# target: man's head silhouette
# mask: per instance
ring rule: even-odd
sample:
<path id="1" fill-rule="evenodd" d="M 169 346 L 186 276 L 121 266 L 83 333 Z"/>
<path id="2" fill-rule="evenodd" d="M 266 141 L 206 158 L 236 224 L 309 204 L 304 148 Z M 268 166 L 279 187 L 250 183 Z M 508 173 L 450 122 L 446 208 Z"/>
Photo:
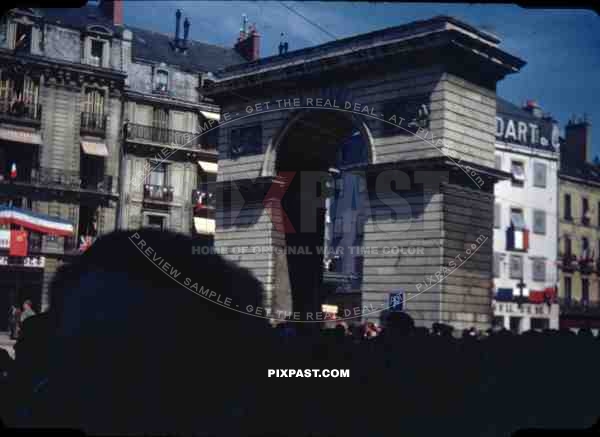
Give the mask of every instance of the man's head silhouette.
<path id="1" fill-rule="evenodd" d="M 199 244 L 188 237 L 167 232 L 142 230 L 135 232 L 118 232 L 102 237 L 80 257 L 59 271 L 51 288 L 50 320 L 52 328 L 50 365 L 46 396 L 48 400 L 44 414 L 50 425 L 77 426 L 88 432 L 170 432 L 196 429 L 200 420 L 204 429 L 210 429 L 220 417 L 218 413 L 232 410 L 240 399 L 235 393 L 244 383 L 235 371 L 240 362 L 251 367 L 251 357 L 258 353 L 256 344 L 266 327 L 265 320 L 247 315 L 244 309 L 249 305 L 256 307 L 262 305 L 263 291 L 261 285 L 250 273 L 213 254 L 197 255 L 192 246 Z M 209 300 L 207 290 L 214 291 L 220 298 Z"/>

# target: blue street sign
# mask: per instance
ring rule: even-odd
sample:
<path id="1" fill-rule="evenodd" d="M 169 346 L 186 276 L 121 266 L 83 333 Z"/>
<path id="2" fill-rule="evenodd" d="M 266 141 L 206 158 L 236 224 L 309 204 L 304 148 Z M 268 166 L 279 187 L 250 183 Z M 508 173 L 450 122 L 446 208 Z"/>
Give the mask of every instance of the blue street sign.
<path id="1" fill-rule="evenodd" d="M 403 311 L 404 307 L 404 290 L 398 289 L 389 294 L 389 311 Z"/>

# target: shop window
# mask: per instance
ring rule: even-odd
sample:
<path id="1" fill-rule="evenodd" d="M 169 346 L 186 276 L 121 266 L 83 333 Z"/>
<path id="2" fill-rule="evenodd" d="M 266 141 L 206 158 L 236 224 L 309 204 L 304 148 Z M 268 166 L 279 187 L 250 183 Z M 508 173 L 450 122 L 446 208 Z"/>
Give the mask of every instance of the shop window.
<path id="1" fill-rule="evenodd" d="M 524 163 L 520 161 L 512 161 L 511 164 L 512 181 L 512 185 L 518 187 L 524 187 L 525 176 Z"/>
<path id="2" fill-rule="evenodd" d="M 549 329 L 549 319 L 545 318 L 531 318 L 530 321 L 531 329 L 534 330 L 542 330 Z"/>

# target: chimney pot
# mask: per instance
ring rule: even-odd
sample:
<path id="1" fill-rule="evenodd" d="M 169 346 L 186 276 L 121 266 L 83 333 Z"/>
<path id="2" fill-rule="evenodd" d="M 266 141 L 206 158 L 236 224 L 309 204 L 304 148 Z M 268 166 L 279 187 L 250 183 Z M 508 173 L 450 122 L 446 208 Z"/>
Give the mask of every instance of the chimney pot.
<path id="1" fill-rule="evenodd" d="M 99 7 L 103 14 L 108 17 L 111 21 L 113 25 L 123 26 L 123 7 L 122 0 L 100 0 Z"/>
<path id="2" fill-rule="evenodd" d="M 184 21 L 184 32 L 183 43 L 184 47 L 187 47 L 188 41 L 189 32 L 190 24 L 188 17 L 186 17 Z"/>
<path id="3" fill-rule="evenodd" d="M 181 16 L 182 14 L 180 9 L 179 8 L 176 12 L 176 25 L 175 36 L 175 40 L 176 46 L 179 41 L 180 39 L 180 24 Z"/>

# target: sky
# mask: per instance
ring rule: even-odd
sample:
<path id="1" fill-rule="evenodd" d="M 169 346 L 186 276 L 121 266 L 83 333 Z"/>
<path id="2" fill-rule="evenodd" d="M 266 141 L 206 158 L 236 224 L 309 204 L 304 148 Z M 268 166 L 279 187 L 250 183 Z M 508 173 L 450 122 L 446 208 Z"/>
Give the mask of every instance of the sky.
<path id="1" fill-rule="evenodd" d="M 559 121 L 561 130 L 571 117 L 586 114 L 592 125 L 592 150 L 589 156 L 600 155 L 600 16 L 593 11 L 572 9 L 524 9 L 515 5 L 494 5 L 394 3 L 265 1 L 247 2 L 187 1 L 125 1 L 124 19 L 127 24 L 173 35 L 175 27 L 175 12 L 179 7 L 191 22 L 189 38 L 226 47 L 233 47 L 241 25 L 241 17 L 245 12 L 250 23 L 255 23 L 261 36 L 261 57 L 277 54 L 282 31 L 289 46 L 289 51 L 363 33 L 442 15 L 450 15 L 496 35 L 501 40 L 500 48 L 526 61 L 527 65 L 518 73 L 509 76 L 499 83 L 498 94 L 516 104 L 521 104 L 529 99 L 536 100 L 545 112 L 549 113 Z"/>

